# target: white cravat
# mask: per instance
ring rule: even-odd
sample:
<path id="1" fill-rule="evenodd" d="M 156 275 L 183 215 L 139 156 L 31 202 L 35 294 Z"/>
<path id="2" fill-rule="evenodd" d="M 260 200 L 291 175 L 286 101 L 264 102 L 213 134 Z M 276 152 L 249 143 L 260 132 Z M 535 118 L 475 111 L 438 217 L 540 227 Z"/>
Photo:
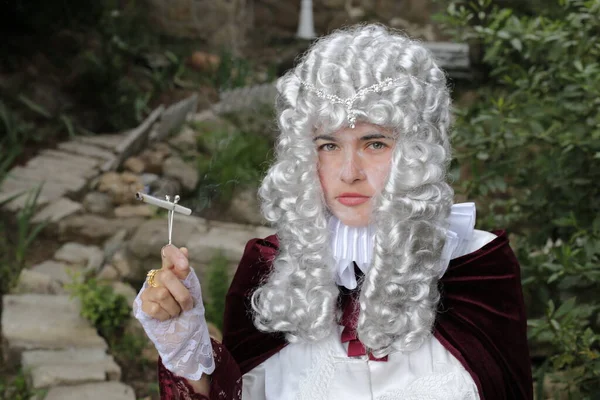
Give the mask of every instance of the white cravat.
<path id="1" fill-rule="evenodd" d="M 333 215 L 329 221 L 329 227 L 331 234 L 331 246 L 334 259 L 336 263 L 335 276 L 337 284 L 352 289 L 357 288 L 357 281 L 352 263 L 356 262 L 359 269 L 366 274 L 371 264 L 373 252 L 375 229 L 372 224 L 364 227 L 351 227 L 345 225 Z M 451 259 L 467 254 L 469 242 L 473 236 L 476 214 L 475 204 L 471 202 L 456 204 L 452 206 L 449 218 L 449 227 L 444 248 L 443 247 L 441 258 L 446 267 Z M 445 270 L 440 274 L 441 278 Z"/>

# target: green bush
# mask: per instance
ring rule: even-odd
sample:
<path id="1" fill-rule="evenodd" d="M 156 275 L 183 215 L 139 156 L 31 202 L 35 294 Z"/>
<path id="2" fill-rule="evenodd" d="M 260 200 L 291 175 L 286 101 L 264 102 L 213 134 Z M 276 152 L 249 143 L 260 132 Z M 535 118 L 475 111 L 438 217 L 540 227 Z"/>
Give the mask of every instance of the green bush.
<path id="1" fill-rule="evenodd" d="M 34 390 L 29 387 L 26 376 L 21 369 L 14 375 L 6 375 L 3 373 L 0 377 L 0 400 L 28 400 L 35 399 L 38 394 L 42 394 L 43 390 Z"/>
<path id="2" fill-rule="evenodd" d="M 113 339 L 121 337 L 124 331 L 126 322 L 130 319 L 131 310 L 125 297 L 120 294 L 116 294 L 111 286 L 99 282 L 93 278 L 79 283 L 76 276 L 72 283 L 66 285 L 72 297 L 78 297 L 81 302 L 81 316 L 85 318 L 93 324 L 101 335 L 111 343 Z"/>
<path id="3" fill-rule="evenodd" d="M 213 201 L 219 200 L 223 205 L 227 204 L 233 195 L 235 190 L 257 186 L 268 167 L 272 146 L 272 140 L 259 133 L 240 130 L 230 125 L 212 121 L 196 124 L 195 128 L 199 131 L 197 142 L 198 149 L 202 155 L 196 159 L 200 178 L 197 188 L 197 200 L 200 208 L 210 206 Z"/>
<path id="4" fill-rule="evenodd" d="M 507 228 L 510 232 L 522 266 L 523 281 L 530 317 L 530 346 L 534 349 L 545 347 L 550 349 L 535 367 L 538 395 L 542 394 L 545 373 L 562 376 L 565 390 L 573 398 L 586 398 L 600 391 L 599 310 L 595 296 L 600 290 L 600 88 L 600 5 L 597 0 L 558 0 L 534 7 L 534 12 L 523 13 L 499 6 L 490 0 L 479 0 L 471 2 L 439 0 L 448 7 L 437 18 L 458 41 L 481 44 L 488 75 L 483 85 L 475 90 L 476 100 L 470 105 L 457 108 L 453 143 L 455 147 L 454 174 L 462 174 L 463 179 L 456 186 L 457 193 L 478 202 L 478 225 L 483 229 Z"/>

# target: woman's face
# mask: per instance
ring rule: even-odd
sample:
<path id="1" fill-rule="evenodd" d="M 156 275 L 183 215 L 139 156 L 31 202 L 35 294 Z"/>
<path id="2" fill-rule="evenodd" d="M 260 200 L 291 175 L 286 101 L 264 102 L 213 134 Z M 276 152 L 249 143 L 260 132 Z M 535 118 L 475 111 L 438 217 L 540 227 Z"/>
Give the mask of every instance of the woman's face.
<path id="1" fill-rule="evenodd" d="M 364 226 L 369 225 L 373 207 L 373 197 L 381 192 L 388 178 L 391 167 L 391 163 L 395 140 L 390 130 L 368 123 L 357 123 L 355 128 L 345 127 L 329 135 L 315 134 L 314 141 L 318 150 L 318 172 L 328 208 L 343 224 L 350 226 Z"/>

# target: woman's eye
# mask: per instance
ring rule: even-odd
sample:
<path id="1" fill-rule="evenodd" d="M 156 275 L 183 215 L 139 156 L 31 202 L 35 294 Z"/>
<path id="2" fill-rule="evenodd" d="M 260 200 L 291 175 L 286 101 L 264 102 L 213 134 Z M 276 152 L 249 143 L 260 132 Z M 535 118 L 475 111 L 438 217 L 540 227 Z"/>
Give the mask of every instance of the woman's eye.
<path id="1" fill-rule="evenodd" d="M 369 146 L 370 147 L 375 150 L 381 150 L 386 148 L 387 146 L 385 143 L 381 142 L 372 142 L 374 143 L 370 143 Z"/>
<path id="2" fill-rule="evenodd" d="M 332 151 L 336 149 L 337 147 L 338 146 L 332 143 L 327 143 L 320 146 L 319 145 L 319 150 L 330 151 Z"/>

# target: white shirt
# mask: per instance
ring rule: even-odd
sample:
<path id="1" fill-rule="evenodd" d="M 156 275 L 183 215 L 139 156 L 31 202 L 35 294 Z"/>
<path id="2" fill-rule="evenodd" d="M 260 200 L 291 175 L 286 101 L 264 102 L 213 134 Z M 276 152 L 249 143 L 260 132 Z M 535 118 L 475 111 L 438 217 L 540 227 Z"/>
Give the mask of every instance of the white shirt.
<path id="1" fill-rule="evenodd" d="M 339 399 L 380 400 L 476 400 L 480 399 L 475 382 L 459 361 L 432 336 L 417 350 L 409 353 L 391 352 L 386 362 L 369 360 L 367 356 L 359 357 L 347 357 L 347 344 L 342 344 L 340 338 L 343 327 L 339 326 L 338 331 L 318 343 L 298 343 L 290 344 L 243 376 L 243 400 L 335 400 Z M 495 238 L 491 233 L 474 230 L 475 208 L 471 202 L 453 206 L 450 222 L 451 238 L 447 239 L 448 247 L 444 249 L 449 260 L 475 251 Z M 349 235 L 338 227 L 336 231 L 345 239 L 336 243 L 336 235 L 333 235 L 332 246 L 337 263 L 337 282 L 351 288 L 356 287 L 353 268 L 346 268 L 346 262 L 351 258 L 364 261 L 358 264 L 361 269 L 368 264 L 364 255 L 354 254 L 350 257 L 343 243 L 357 243 L 349 239 Z M 373 230 L 365 229 L 362 233 L 358 231 L 355 239 L 364 244 L 354 248 L 368 249 L 364 242 Z"/>

